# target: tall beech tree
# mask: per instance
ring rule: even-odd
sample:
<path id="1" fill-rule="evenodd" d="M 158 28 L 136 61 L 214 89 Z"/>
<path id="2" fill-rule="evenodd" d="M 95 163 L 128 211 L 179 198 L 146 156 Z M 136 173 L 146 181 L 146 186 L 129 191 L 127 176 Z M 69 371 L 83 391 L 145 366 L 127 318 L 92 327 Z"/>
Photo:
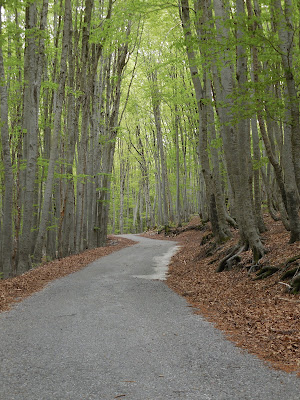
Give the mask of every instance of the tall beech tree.
<path id="1" fill-rule="evenodd" d="M 188 0 L 181 1 L 179 10 L 182 22 L 190 70 L 197 101 L 199 124 L 199 152 L 203 174 L 206 186 L 207 200 L 209 211 L 210 220 L 212 224 L 213 231 L 218 241 L 225 241 L 230 235 L 225 216 L 223 205 L 215 200 L 220 198 L 220 193 L 216 192 L 218 177 L 215 175 L 219 172 L 214 168 L 215 174 L 213 177 L 208 155 L 208 112 L 207 95 L 210 88 L 206 88 L 209 83 L 207 79 L 207 68 L 205 64 L 205 58 L 206 48 L 202 45 L 206 40 L 206 34 L 201 27 L 207 17 L 207 10 L 208 4 L 204 3 L 204 7 L 200 10 L 200 4 L 195 2 L 197 12 L 196 25 L 198 36 L 200 51 L 203 57 L 202 70 L 202 83 L 200 77 L 200 71 L 197 65 L 197 59 L 193 45 L 193 38 L 190 15 L 190 10 Z M 200 17 L 200 11 L 202 14 Z"/>
<path id="2" fill-rule="evenodd" d="M 54 114 L 53 131 L 46 182 L 44 192 L 44 200 L 39 223 L 38 234 L 35 242 L 34 253 L 34 261 L 38 262 L 41 260 L 43 247 L 46 235 L 47 223 L 49 219 L 49 214 L 54 176 L 55 169 L 58 156 L 59 142 L 59 134 L 61 127 L 61 118 L 63 106 L 63 102 L 65 97 L 65 87 L 67 75 L 67 66 L 68 54 L 72 38 L 71 33 L 72 16 L 71 11 L 71 5 L 70 0 L 65 0 L 64 21 L 64 25 L 62 43 L 62 50 L 60 64 L 60 68 L 57 85 L 58 85 L 58 89 L 53 98 L 54 104 L 53 111 L 54 109 Z"/>
<path id="3" fill-rule="evenodd" d="M 5 184 L 3 204 L 3 223 L 0 232 L 1 237 L 0 241 L 1 245 L 1 256 L 0 267 L 2 265 L 3 277 L 6 278 L 12 275 L 13 268 L 12 261 L 13 237 L 12 217 L 13 205 L 12 201 L 13 195 L 13 184 L 14 186 L 13 175 L 12 162 L 10 150 L 9 126 L 8 93 L 7 83 L 5 73 L 2 46 L 0 42 L 0 77 L 1 81 L 0 86 L 0 107 L 1 129 L 1 142 L 4 171 L 4 180 Z M 0 33 L 2 30 L 2 20 L 1 9 L 0 12 Z"/>
<path id="4" fill-rule="evenodd" d="M 31 265 L 31 256 L 34 245 L 33 240 L 35 227 L 33 223 L 35 221 L 34 214 L 38 212 L 35 208 L 36 202 L 36 189 L 37 163 L 39 150 L 38 148 L 40 91 L 45 64 L 45 41 L 43 34 L 46 28 L 48 9 L 48 1 L 44 0 L 41 6 L 38 1 L 34 1 L 26 5 L 25 14 L 25 40 L 24 63 L 24 79 L 23 102 L 22 132 L 23 138 L 22 160 L 26 168 L 21 175 L 22 201 L 23 214 L 22 223 L 22 229 L 19 242 L 19 248 L 17 266 L 18 273 L 24 273 Z"/>

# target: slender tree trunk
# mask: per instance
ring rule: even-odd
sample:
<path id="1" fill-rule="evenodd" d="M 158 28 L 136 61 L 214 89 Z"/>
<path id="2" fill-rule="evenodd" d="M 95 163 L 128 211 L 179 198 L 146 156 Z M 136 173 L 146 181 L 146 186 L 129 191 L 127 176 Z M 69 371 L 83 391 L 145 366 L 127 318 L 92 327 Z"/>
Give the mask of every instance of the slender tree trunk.
<path id="1" fill-rule="evenodd" d="M 3 222 L 0 239 L 1 249 L 0 269 L 3 273 L 3 278 L 6 279 L 12 275 L 12 245 L 13 241 L 12 234 L 13 227 L 12 222 L 13 194 L 13 178 L 12 163 L 10 151 L 8 119 L 8 97 L 2 50 L 2 46 L 0 46 L 0 77 L 1 81 L 0 90 L 0 122 L 2 155 L 4 167 L 4 175 L 5 189 L 3 205 Z M 1 10 L 0 8 L 0 33 L 1 31 Z"/>
<path id="2" fill-rule="evenodd" d="M 75 243 L 74 239 L 75 233 L 75 222 L 74 218 L 75 214 L 75 201 L 73 168 L 75 149 L 78 133 L 78 128 L 77 119 L 75 113 L 75 98 L 74 93 L 70 90 L 67 100 L 67 109 L 66 130 L 69 132 L 66 147 L 66 159 L 67 165 L 66 167 L 67 181 L 65 193 L 65 197 L 63 203 L 61 231 L 59 235 L 59 256 L 64 257 L 75 252 Z M 69 60 L 68 64 L 69 68 L 68 79 L 68 84 L 70 88 L 74 88 L 75 72 L 74 58 L 71 46 L 69 49 Z"/>
<path id="3" fill-rule="evenodd" d="M 159 96 L 158 92 L 154 94 L 152 99 L 153 105 L 153 111 L 155 122 L 156 131 L 157 139 L 157 145 L 159 158 L 161 177 L 160 175 L 161 187 L 162 202 L 163 210 L 163 224 L 166 228 L 169 223 L 169 217 L 167 195 L 167 173 L 166 168 L 165 153 L 163 143 L 162 133 L 161 118 L 161 114 L 159 101 L 157 97 Z M 156 85 L 156 81 L 154 79 L 154 85 Z"/>
<path id="4" fill-rule="evenodd" d="M 260 161 L 261 159 L 259 145 L 259 138 L 256 118 L 252 118 L 251 121 L 252 140 L 253 152 L 253 160 L 259 165 L 254 165 L 253 179 L 254 191 L 254 207 L 255 211 L 256 223 L 260 233 L 264 233 L 267 229 L 264 222 L 262 212 L 261 184 L 260 183 Z"/>
<path id="5" fill-rule="evenodd" d="M 176 167 L 176 211 L 177 225 L 179 228 L 182 224 L 182 216 L 181 203 L 180 176 L 180 164 L 179 143 L 179 120 L 178 109 L 177 105 L 175 105 L 174 116 L 175 120 L 174 127 L 175 131 L 175 135 Z"/>
<path id="6" fill-rule="evenodd" d="M 187 183 L 187 164 L 186 160 L 187 156 L 187 146 L 186 139 L 185 139 L 182 126 L 180 125 L 181 146 L 182 153 L 183 157 L 183 181 Z M 184 184 L 183 189 L 183 219 L 184 221 L 188 221 L 190 216 L 189 217 L 188 208 L 187 190 L 187 186 L 188 185 Z"/>
<path id="7" fill-rule="evenodd" d="M 85 0 L 84 23 L 82 33 L 81 65 L 80 78 L 80 89 L 83 93 L 81 97 L 80 104 L 82 112 L 81 123 L 81 136 L 80 141 L 78 144 L 78 168 L 77 172 L 80 177 L 77 181 L 76 217 L 76 227 L 75 252 L 77 253 L 83 250 L 86 239 L 86 233 L 84 230 L 84 220 L 86 212 L 84 208 L 85 197 L 86 173 L 86 165 L 87 147 L 89 124 L 89 111 L 91 88 L 89 87 L 88 76 L 88 65 L 90 53 L 90 45 L 89 43 L 92 12 L 94 1 L 92 0 Z"/>
<path id="8" fill-rule="evenodd" d="M 149 181 L 149 172 L 147 162 L 146 160 L 144 146 L 141 137 L 140 128 L 139 124 L 136 128 L 136 135 L 138 143 L 139 148 L 138 153 L 139 154 L 141 159 L 140 161 L 140 165 L 142 177 L 142 181 L 144 190 L 145 201 L 146 205 L 146 223 L 148 228 L 154 226 L 154 217 L 151 205 L 150 191 L 149 186 L 150 186 Z"/>
<path id="9" fill-rule="evenodd" d="M 26 271 L 31 266 L 31 261 L 30 257 L 33 245 L 33 236 L 31 231 L 33 226 L 35 197 L 35 183 L 37 168 L 38 146 L 38 118 L 40 90 L 42 75 L 44 64 L 44 42 L 42 38 L 39 44 L 36 38 L 32 33 L 37 28 L 37 5 L 35 1 L 26 7 L 26 24 L 25 43 L 24 66 L 24 79 L 25 83 L 23 101 L 24 105 L 23 114 L 23 131 L 25 136 L 24 145 L 24 158 L 26 161 L 25 181 L 23 183 L 23 199 L 24 197 L 22 231 L 19 243 L 19 252 L 17 272 L 20 274 Z M 40 30 L 45 30 L 48 6 L 47 0 L 44 0 L 41 19 Z"/>
<path id="10" fill-rule="evenodd" d="M 121 156 L 120 159 L 120 201 L 119 220 L 119 225 L 120 233 L 123 234 L 124 232 L 124 202 L 125 186 L 127 171 L 127 167 L 125 161 Z"/>
<path id="11" fill-rule="evenodd" d="M 156 186 L 156 201 L 154 205 L 154 210 L 157 209 L 157 220 L 159 225 L 163 225 L 164 221 L 163 216 L 163 208 L 162 195 L 161 174 L 161 166 L 159 160 L 159 152 L 157 148 L 157 144 L 156 143 L 156 148 L 154 151 L 155 170 Z"/>
<path id="12" fill-rule="evenodd" d="M 102 246 L 106 243 L 107 235 L 107 230 L 109 211 L 109 207 L 111 180 L 115 148 L 115 143 L 118 130 L 119 120 L 118 122 L 121 96 L 121 86 L 124 69 L 128 60 L 128 41 L 121 45 L 115 53 L 114 65 L 112 70 L 107 69 L 106 84 L 106 112 L 105 141 L 102 153 L 102 171 L 103 177 L 101 183 L 102 184 L 98 206 L 98 233 L 97 238 L 98 246 Z M 131 23 L 129 21 L 126 32 L 129 36 Z M 110 72 L 114 77 L 117 76 L 117 79 L 111 82 Z"/>
<path id="13" fill-rule="evenodd" d="M 231 235 L 228 225 L 228 220 L 233 225 L 235 224 L 231 217 L 228 214 L 225 204 L 225 200 L 223 192 L 220 171 L 220 162 L 218 153 L 220 149 L 216 146 L 217 140 L 215 125 L 215 121 L 214 110 L 212 104 L 212 94 L 211 81 L 208 79 L 206 88 L 207 92 L 207 97 L 210 101 L 211 105 L 208 105 L 208 126 L 211 138 L 211 144 L 212 166 L 213 170 L 212 172 L 215 197 L 214 201 L 218 217 L 219 231 L 219 236 L 221 241 L 227 240 Z"/>

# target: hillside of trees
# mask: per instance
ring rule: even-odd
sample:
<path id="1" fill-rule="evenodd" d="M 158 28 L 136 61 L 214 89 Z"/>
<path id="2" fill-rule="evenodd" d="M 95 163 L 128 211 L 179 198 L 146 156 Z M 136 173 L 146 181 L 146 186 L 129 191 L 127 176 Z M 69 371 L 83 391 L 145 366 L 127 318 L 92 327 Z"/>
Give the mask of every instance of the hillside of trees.
<path id="1" fill-rule="evenodd" d="M 262 214 L 267 213 L 276 221 L 280 221 L 289 233 L 290 244 L 300 241 L 299 197 L 300 189 L 299 64 L 300 60 L 299 3 L 288 0 L 185 0 L 167 2 L 156 0 L 62 0 L 58 2 L 43 0 L 26 1 L 7 0 L 1 2 L 0 27 L 1 124 L 0 197 L 0 270 L 3 278 L 19 275 L 44 261 L 60 258 L 104 245 L 108 233 L 140 232 L 155 227 L 169 230 L 189 220 L 192 214 L 200 214 L 202 221 L 210 221 L 215 243 L 224 244 L 232 235 L 231 226 L 239 231 L 239 240 L 220 264 L 219 271 L 230 268 L 242 252 L 251 249 L 253 269 L 257 268 L 266 251 L 261 235 L 266 229 Z M 296 270 L 290 286 L 296 291 L 300 288 L 300 273 Z"/>

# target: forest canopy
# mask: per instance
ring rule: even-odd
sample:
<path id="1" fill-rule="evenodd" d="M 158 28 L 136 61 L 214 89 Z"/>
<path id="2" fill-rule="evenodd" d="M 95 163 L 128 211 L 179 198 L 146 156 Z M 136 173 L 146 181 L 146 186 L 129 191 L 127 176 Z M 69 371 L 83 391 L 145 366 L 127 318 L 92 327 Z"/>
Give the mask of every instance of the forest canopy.
<path id="1" fill-rule="evenodd" d="M 43 261 L 62 257 L 104 245 L 108 233 L 141 232 L 148 228 L 178 226 L 189 220 L 192 214 L 199 214 L 203 221 L 210 222 L 216 242 L 221 243 L 230 238 L 232 227 L 239 230 L 240 242 L 231 257 L 250 247 L 254 266 L 265 253 L 260 234 L 266 230 L 262 214 L 269 213 L 273 219 L 280 220 L 289 232 L 291 242 L 300 241 L 299 198 L 300 187 L 299 68 L 300 57 L 299 2 L 288 0 L 182 0 L 172 2 L 153 0 L 62 0 L 58 2 L 45 0 L 16 1 L 8 0 L 0 2 L 0 98 L 1 102 L 0 173 L 0 269 L 3 278 L 23 273 Z M 229 258 L 220 268 L 228 268 Z"/>

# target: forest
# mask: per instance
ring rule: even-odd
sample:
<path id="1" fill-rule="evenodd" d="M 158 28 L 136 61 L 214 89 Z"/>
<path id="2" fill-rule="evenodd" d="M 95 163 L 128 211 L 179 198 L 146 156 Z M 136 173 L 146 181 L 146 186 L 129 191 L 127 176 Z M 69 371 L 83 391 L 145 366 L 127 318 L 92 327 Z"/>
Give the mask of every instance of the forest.
<path id="1" fill-rule="evenodd" d="M 266 229 L 263 215 L 268 213 L 273 220 L 281 222 L 290 235 L 290 244 L 300 240 L 299 196 L 300 190 L 300 120 L 299 109 L 300 59 L 299 2 L 290 0 L 180 0 L 176 2 L 160 0 L 2 0 L 0 11 L 0 96 L 1 100 L 0 177 L 0 269 L 2 278 L 20 275 L 44 261 L 60 258 L 105 245 L 107 233 L 141 232 L 154 227 L 167 231 L 188 221 L 192 215 L 199 214 L 202 220 L 210 222 L 215 242 L 224 243 L 231 237 L 232 227 L 239 230 L 239 242 L 219 266 L 220 271 L 229 267 L 241 252 L 251 249 L 254 267 L 267 251 L 260 236 Z"/>

